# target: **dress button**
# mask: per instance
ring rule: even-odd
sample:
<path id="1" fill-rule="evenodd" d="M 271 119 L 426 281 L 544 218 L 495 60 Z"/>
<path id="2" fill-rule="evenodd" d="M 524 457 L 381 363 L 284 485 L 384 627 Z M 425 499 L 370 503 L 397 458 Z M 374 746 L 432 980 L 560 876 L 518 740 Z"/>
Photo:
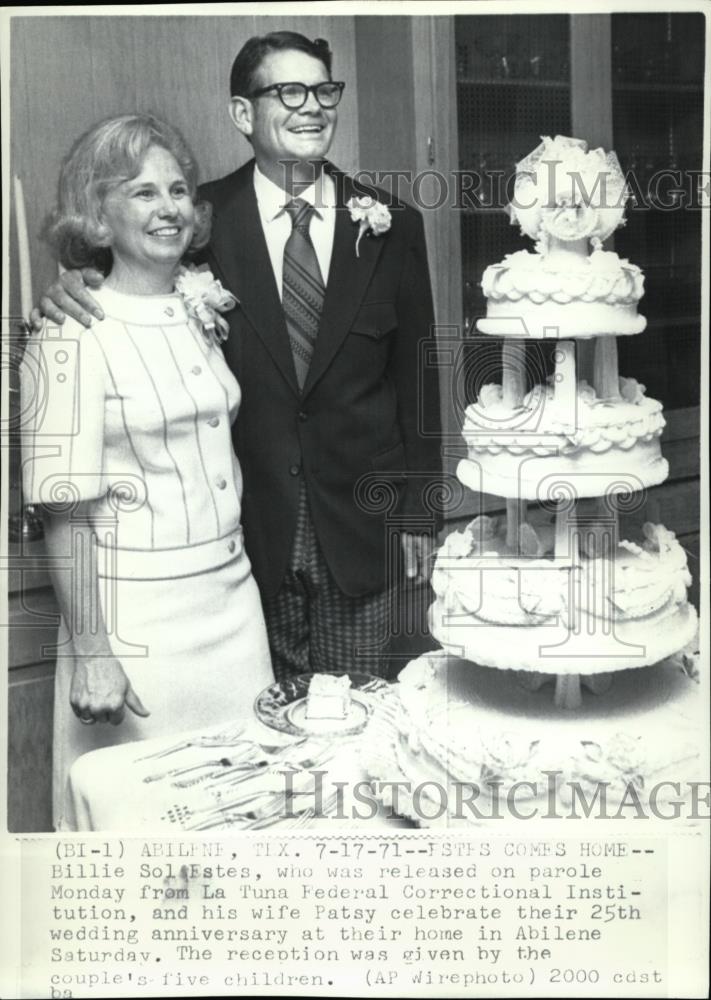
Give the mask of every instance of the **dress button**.
<path id="1" fill-rule="evenodd" d="M 171 307 L 166 307 L 165 312 L 166 316 L 172 317 L 174 314 L 174 309 Z"/>
<path id="2" fill-rule="evenodd" d="M 221 477 L 216 480 L 216 485 L 218 489 L 223 490 L 225 489 L 227 484 L 225 479 Z"/>
<path id="3" fill-rule="evenodd" d="M 295 477 L 299 475 L 300 471 L 300 464 L 292 464 L 289 470 L 290 474 Z"/>
<path id="4" fill-rule="evenodd" d="M 304 422 L 308 419 L 308 415 L 306 412 L 302 411 L 298 413 L 298 417 L 299 421 Z"/>
<path id="5" fill-rule="evenodd" d="M 202 369 L 200 365 L 195 365 L 191 370 L 193 375 L 198 375 L 202 373 Z"/>
<path id="6" fill-rule="evenodd" d="M 209 426 L 214 428 L 219 426 L 220 421 L 218 417 L 213 417 L 207 420 L 207 422 Z"/>
<path id="7" fill-rule="evenodd" d="M 230 553 L 234 552 L 236 548 L 236 544 L 235 540 L 231 540 L 228 544 L 228 549 Z"/>

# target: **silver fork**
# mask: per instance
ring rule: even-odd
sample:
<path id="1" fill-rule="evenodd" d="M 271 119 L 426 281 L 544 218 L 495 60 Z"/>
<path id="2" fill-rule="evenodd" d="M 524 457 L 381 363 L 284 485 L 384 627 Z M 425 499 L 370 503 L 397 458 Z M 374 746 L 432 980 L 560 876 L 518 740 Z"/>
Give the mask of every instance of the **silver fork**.
<path id="1" fill-rule="evenodd" d="M 218 799 L 218 803 L 196 810 L 190 810 L 189 820 L 203 815 L 208 823 L 214 817 L 219 818 L 218 814 L 224 814 L 232 810 L 239 809 L 261 799 L 268 801 L 273 798 L 283 797 L 284 801 L 289 801 L 298 795 L 313 794 L 313 792 L 291 789 L 284 791 L 280 789 L 269 790 L 257 789 L 230 801 L 220 804 L 221 792 L 218 786 L 222 780 L 227 779 L 225 783 L 230 791 L 235 786 L 252 777 L 253 773 L 247 773 L 237 778 L 225 775 L 218 775 L 213 781 L 214 790 Z M 286 766 L 291 767 L 302 773 L 327 761 L 333 756 L 335 751 L 329 746 L 320 753 L 299 761 L 289 761 L 284 754 L 281 760 L 273 760 L 272 765 Z M 257 818 L 249 813 L 242 814 L 242 818 Z M 203 827 L 186 827 L 186 829 L 200 829 Z"/>
<path id="2" fill-rule="evenodd" d="M 184 828 L 194 832 L 204 830 L 225 823 L 239 822 L 242 826 L 244 821 L 250 822 L 279 814 L 286 804 L 293 802 L 295 796 L 309 794 L 313 796 L 313 792 L 300 792 L 292 791 L 285 793 L 276 790 L 266 792 L 260 791 L 249 794 L 222 806 L 213 806 L 191 813 L 190 820 L 201 814 L 205 817 L 196 824 Z M 258 803 L 260 799 L 264 801 L 264 806 L 272 810 L 265 813 L 256 805 L 248 810 L 235 813 L 235 810 L 254 802 Z M 270 806 L 272 802 L 277 807 Z"/>
<path id="3" fill-rule="evenodd" d="M 134 763 L 165 757 L 191 747 L 214 747 L 221 746 L 230 747 L 246 741 L 242 737 L 246 726 L 242 725 L 239 729 L 225 731 L 221 733 L 196 737 L 183 741 L 163 750 L 152 753 L 136 759 Z"/>
<path id="4" fill-rule="evenodd" d="M 250 830 L 261 830 L 280 823 L 280 829 L 291 831 L 305 826 L 317 816 L 316 810 L 312 805 L 299 812 L 293 819 L 282 819 L 281 814 L 277 813 L 265 818 L 252 821 L 244 828 Z M 333 793 L 322 805 L 319 815 L 326 815 L 335 803 L 337 799 L 337 793 Z"/>
<path id="5" fill-rule="evenodd" d="M 173 769 L 148 775 L 143 778 L 143 783 L 150 783 L 162 780 L 166 778 L 177 777 L 204 768 L 210 768 L 219 766 L 228 767 L 236 766 L 238 755 L 233 758 L 225 757 L 202 762 L 186 767 Z"/>
<path id="6" fill-rule="evenodd" d="M 313 759 L 308 759 L 296 762 L 289 761 L 289 757 L 293 749 L 301 745 L 304 740 L 290 746 L 283 751 L 270 757 L 257 760 L 248 760 L 233 767 L 219 771 L 214 771 L 184 780 L 172 782 L 173 787 L 180 788 L 188 788 L 212 779 L 213 783 L 224 782 L 230 785 L 235 785 L 247 780 L 261 773 L 265 773 L 276 766 L 289 766 L 301 769 L 308 769 L 327 759 L 324 752 Z M 220 762 L 210 762 L 211 765 Z M 235 778 L 236 773 L 241 776 Z"/>
<path id="7" fill-rule="evenodd" d="M 211 771 L 197 776 L 172 782 L 172 788 L 186 789 L 211 780 L 217 782 L 240 773 L 242 777 L 237 780 L 245 780 L 267 769 L 273 762 L 271 758 L 257 761 L 250 761 L 220 770 Z"/>
<path id="8" fill-rule="evenodd" d="M 215 771 L 184 781 L 173 782 L 173 787 L 186 788 L 211 780 L 210 790 L 219 786 L 225 785 L 231 788 L 261 774 L 266 774 L 281 767 L 287 767 L 301 771 L 307 770 L 327 762 L 334 753 L 330 748 L 326 748 L 321 753 L 311 757 L 297 761 L 289 760 L 287 753 L 267 760 L 251 761 L 224 771 Z"/>
<path id="9" fill-rule="evenodd" d="M 306 742 L 306 738 L 286 746 L 282 745 L 265 745 L 252 740 L 243 739 L 232 743 L 232 747 L 244 744 L 246 748 L 243 752 L 243 756 L 248 758 L 259 752 L 266 754 L 276 754 L 286 749 L 290 750 L 301 745 Z M 146 776 L 143 781 L 148 783 L 171 777 L 178 777 L 193 770 L 207 766 L 211 767 L 219 765 L 225 758 L 213 760 L 185 768 L 176 768 Z"/>
<path id="10" fill-rule="evenodd" d="M 283 804 L 279 802 L 278 809 L 265 814 L 253 809 L 246 813 L 231 815 L 229 809 L 223 810 L 220 815 L 207 819 L 196 826 L 188 827 L 190 831 L 205 831 L 226 824 L 230 826 L 239 825 L 240 830 L 262 830 L 279 823 L 284 830 L 292 830 L 297 827 L 305 825 L 318 814 L 313 806 L 308 806 L 301 810 L 294 816 L 284 818 L 283 809 L 287 800 L 291 802 L 294 795 L 311 793 L 293 793 L 286 797 Z M 333 805 L 338 797 L 336 792 L 321 805 L 320 815 L 324 815 Z M 242 821 L 246 819 L 247 823 L 236 821 Z"/>

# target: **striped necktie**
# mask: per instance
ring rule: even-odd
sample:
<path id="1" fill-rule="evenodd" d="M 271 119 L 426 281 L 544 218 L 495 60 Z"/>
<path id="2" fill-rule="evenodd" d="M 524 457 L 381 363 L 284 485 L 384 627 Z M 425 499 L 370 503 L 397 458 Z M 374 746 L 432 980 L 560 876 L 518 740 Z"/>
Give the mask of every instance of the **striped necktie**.
<path id="1" fill-rule="evenodd" d="M 317 258 L 309 233 L 310 219 L 315 207 L 302 199 L 294 198 L 285 207 L 292 221 L 292 230 L 284 248 L 282 302 L 299 388 L 303 389 L 313 353 L 323 307 L 325 288 Z"/>

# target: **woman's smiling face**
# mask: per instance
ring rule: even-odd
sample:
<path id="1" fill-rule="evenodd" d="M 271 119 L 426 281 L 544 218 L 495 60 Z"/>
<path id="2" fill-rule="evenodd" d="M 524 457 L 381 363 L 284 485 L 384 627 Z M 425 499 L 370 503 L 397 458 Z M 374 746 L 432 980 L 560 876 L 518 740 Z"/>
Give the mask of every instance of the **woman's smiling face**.
<path id="1" fill-rule="evenodd" d="M 130 269 L 161 270 L 180 261 L 192 240 L 195 221 L 194 205 L 186 179 L 174 156 L 162 147 L 154 145 L 147 150 L 137 176 L 121 183 L 109 192 L 102 205 L 102 220 L 111 232 L 110 245 L 115 262 Z"/>

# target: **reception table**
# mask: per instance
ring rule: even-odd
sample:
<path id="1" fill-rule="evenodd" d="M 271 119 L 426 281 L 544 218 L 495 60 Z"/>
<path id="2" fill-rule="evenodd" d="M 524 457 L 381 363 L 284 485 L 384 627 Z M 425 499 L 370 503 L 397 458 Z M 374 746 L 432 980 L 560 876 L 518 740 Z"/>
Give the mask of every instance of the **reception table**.
<path id="1" fill-rule="evenodd" d="M 359 760 L 363 734 L 298 736 L 275 731 L 249 715 L 217 730 L 184 733 L 96 750 L 77 759 L 70 773 L 69 788 L 77 831 L 143 832 L 148 830 L 174 833 L 272 828 L 278 830 L 309 827 L 322 829 L 326 823 L 333 826 L 402 827 L 410 823 L 393 817 L 380 805 L 362 804 L 368 777 Z"/>

